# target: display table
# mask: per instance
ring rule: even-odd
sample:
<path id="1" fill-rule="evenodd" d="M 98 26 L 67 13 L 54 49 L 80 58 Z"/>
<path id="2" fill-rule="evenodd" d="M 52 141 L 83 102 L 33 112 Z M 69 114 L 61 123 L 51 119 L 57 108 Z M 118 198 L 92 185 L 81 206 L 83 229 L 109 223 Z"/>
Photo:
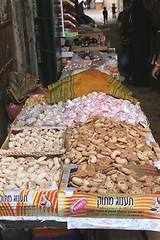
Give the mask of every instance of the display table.
<path id="1" fill-rule="evenodd" d="M 1 228 L 4 229 L 11 229 L 9 228 L 18 229 L 22 229 L 26 228 L 31 229 L 35 228 L 54 227 L 65 227 L 69 229 L 109 229 L 130 230 L 144 230 L 149 231 L 147 230 L 154 231 L 160 231 L 160 220 L 148 219 L 129 219 L 101 218 L 69 218 L 63 218 L 59 217 L 49 218 L 30 217 L 26 221 L 27 217 L 23 218 L 17 217 L 17 221 L 12 221 L 12 217 L 8 217 L 8 220 L 2 220 L 1 223 Z"/>
<path id="2" fill-rule="evenodd" d="M 7 224 L 12 224 L 17 227 L 17 222 L 21 222 L 18 226 L 22 223 L 24 229 L 25 223 L 27 228 L 30 227 L 30 222 L 35 228 L 39 223 L 39 227 L 49 226 L 56 227 L 66 226 L 67 228 L 72 229 L 76 228 L 79 229 L 107 229 L 140 230 L 149 230 L 160 231 L 160 220 L 159 216 L 160 203 L 153 202 L 155 198 L 160 199 L 159 193 L 156 192 L 154 196 L 150 196 L 146 195 L 142 196 L 132 196 L 130 197 L 116 196 L 112 193 L 108 196 L 108 192 L 101 197 L 101 193 L 95 194 L 90 192 L 90 196 L 83 192 L 79 193 L 71 199 L 73 194 L 73 189 L 65 186 L 64 184 L 67 179 L 67 172 L 64 168 L 60 186 L 58 194 L 55 188 L 55 195 L 53 195 L 53 189 L 48 191 L 44 190 L 35 191 L 26 189 L 19 193 L 14 191 L 10 192 L 5 191 L 1 193 L 1 220 L 2 228 L 7 228 Z M 98 98 L 103 104 L 107 97 L 107 104 L 110 98 L 110 105 L 105 104 L 105 108 L 99 105 L 99 109 L 103 109 L 103 113 L 108 105 L 113 114 L 111 107 L 114 107 L 114 103 L 119 107 L 122 100 L 112 99 L 113 97 L 102 94 L 103 98 L 100 99 L 100 95 L 94 93 L 94 99 L 92 95 L 92 102 L 96 105 L 96 99 Z M 157 161 L 160 156 L 159 148 L 150 132 L 149 132 L 146 139 L 148 144 L 151 144 L 157 154 Z M 80 105 L 76 104 L 73 108 L 75 114 L 76 113 L 76 106 L 81 117 L 79 105 L 84 112 L 81 98 Z M 112 120 L 112 133 L 114 130 L 113 125 L 117 130 L 119 124 Z M 114 108 L 115 114 L 117 110 L 120 117 L 120 112 L 125 108 L 121 105 L 120 109 Z M 135 106 L 133 105 L 129 105 L 129 102 L 124 102 L 128 105 L 125 109 L 129 110 L 129 106 L 132 107 L 132 113 Z M 45 163 L 43 157 L 41 161 L 38 157 L 37 162 L 40 162 L 44 167 Z M 137 132 L 127 130 L 133 134 L 132 140 Z M 154 166 L 150 166 L 146 170 L 150 172 Z M 87 208 L 88 206 L 88 213 L 93 214 L 93 210 L 96 215 L 87 215 Z M 84 99 L 84 103 L 91 102 L 91 100 Z M 34 102 L 32 98 L 28 101 L 36 103 L 37 96 Z M 136 121 L 141 114 L 139 110 L 136 119 Z M 3 156 L 6 152 L 2 149 L 1 155 Z M 84 215 L 78 216 L 78 214 L 82 214 L 84 208 Z M 85 198 L 87 205 L 83 205 Z M 141 121 L 145 122 L 144 118 L 141 118 Z M 45 110 L 48 105 L 44 105 Z M 121 202 L 122 198 L 126 201 Z M 39 100 L 40 104 L 40 99 L 44 99 L 42 96 Z M 27 109 L 30 105 L 26 105 Z M 28 172 L 26 168 L 24 172 Z M 40 224 L 44 222 L 44 226 Z M 125 124 L 120 123 L 125 127 Z M 44 154 L 47 155 L 47 150 Z M 4 159 L 1 162 L 1 167 Z M 70 111 L 71 117 L 73 115 Z M 57 194 L 59 195 L 57 200 Z"/>

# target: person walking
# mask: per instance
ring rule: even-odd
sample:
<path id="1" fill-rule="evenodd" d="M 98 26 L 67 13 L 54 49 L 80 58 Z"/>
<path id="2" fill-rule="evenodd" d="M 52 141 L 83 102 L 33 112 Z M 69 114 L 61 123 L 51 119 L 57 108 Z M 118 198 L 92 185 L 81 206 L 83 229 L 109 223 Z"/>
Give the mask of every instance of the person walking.
<path id="1" fill-rule="evenodd" d="M 103 18 L 104 24 L 107 23 L 108 23 L 108 12 L 105 6 L 103 9 Z"/>
<path id="2" fill-rule="evenodd" d="M 117 6 L 116 8 L 115 3 L 113 3 L 112 6 L 112 18 L 115 18 L 116 20 L 116 12 Z"/>

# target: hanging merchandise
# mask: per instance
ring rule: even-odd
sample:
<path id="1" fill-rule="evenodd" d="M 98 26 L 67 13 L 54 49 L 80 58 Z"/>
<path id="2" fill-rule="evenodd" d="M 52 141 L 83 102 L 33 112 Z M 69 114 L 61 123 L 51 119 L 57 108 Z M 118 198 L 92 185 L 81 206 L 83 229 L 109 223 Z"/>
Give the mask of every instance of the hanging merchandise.
<path id="1" fill-rule="evenodd" d="M 59 6 L 59 15 L 61 30 L 61 36 L 65 37 L 69 33 L 73 31 L 76 31 L 77 27 L 77 23 L 75 9 L 75 5 L 72 1 L 68 0 L 61 0 Z"/>

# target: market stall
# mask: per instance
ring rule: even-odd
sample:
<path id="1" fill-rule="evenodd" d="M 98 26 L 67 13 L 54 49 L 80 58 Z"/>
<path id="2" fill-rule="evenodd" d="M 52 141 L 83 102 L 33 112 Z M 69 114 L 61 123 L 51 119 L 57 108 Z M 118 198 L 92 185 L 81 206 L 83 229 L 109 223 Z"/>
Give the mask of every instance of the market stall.
<path id="1" fill-rule="evenodd" d="M 7 226 L 7 221 L 15 221 L 23 225 L 25 220 L 27 224 L 42 227 L 47 226 L 58 227 L 63 226 L 69 229 L 116 229 L 149 230 L 160 231 L 159 213 L 160 205 L 159 200 L 160 196 L 159 165 L 160 150 L 152 135 L 148 120 L 141 108 L 139 103 L 130 90 L 121 83 L 117 69 L 115 54 L 108 53 L 97 55 L 93 53 L 88 60 L 77 55 L 77 64 L 73 64 L 72 59 L 65 68 L 61 79 L 57 82 L 48 86 L 48 94 L 31 95 L 26 101 L 21 111 L 11 125 L 7 138 L 0 150 L 1 164 L 1 188 L 0 201 L 2 226 Z"/>

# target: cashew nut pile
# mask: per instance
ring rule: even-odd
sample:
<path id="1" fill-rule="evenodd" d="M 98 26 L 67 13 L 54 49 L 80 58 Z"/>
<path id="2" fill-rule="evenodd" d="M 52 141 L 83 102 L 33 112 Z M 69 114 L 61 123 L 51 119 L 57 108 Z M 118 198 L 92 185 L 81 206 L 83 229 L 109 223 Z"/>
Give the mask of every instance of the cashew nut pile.
<path id="1" fill-rule="evenodd" d="M 38 152 L 58 152 L 63 153 L 64 151 L 63 146 L 64 136 L 64 132 L 63 130 L 51 129 L 34 128 L 32 129 L 25 129 L 20 132 L 14 134 L 13 132 L 10 136 L 8 147 L 8 150 L 12 151 L 25 152 L 31 153 Z"/>
<path id="2" fill-rule="evenodd" d="M 134 125 L 123 123 L 119 123 L 112 119 L 99 116 L 95 117 L 91 118 L 84 123 L 78 123 L 68 129 L 70 132 L 67 142 L 67 152 L 62 158 L 66 164 L 70 162 L 79 164 L 77 172 L 71 174 L 71 178 L 70 185 L 79 191 L 92 192 L 97 192 L 103 194 L 107 192 L 116 193 L 122 192 L 129 193 L 153 193 L 157 191 L 151 188 L 152 183 L 144 182 L 153 177 L 146 177 L 146 179 L 142 181 L 131 175 L 131 170 L 124 168 L 128 165 L 136 165 L 153 164 L 154 161 L 158 160 L 151 146 L 147 145 L 145 138 L 147 135 L 144 128 L 139 125 Z M 160 191 L 160 184 L 154 184 L 153 188 L 157 187 Z M 156 176 L 154 180 L 156 181 Z"/>
<path id="3" fill-rule="evenodd" d="M 35 189 L 44 189 L 57 186 L 57 185 L 60 180 L 61 174 L 61 159 L 57 157 L 52 158 L 48 158 L 44 156 L 37 159 L 36 159 L 32 157 L 20 157 L 16 158 L 12 157 L 6 157 L 1 159 L 0 164 L 0 189 L 3 190 L 12 190 Z"/>

